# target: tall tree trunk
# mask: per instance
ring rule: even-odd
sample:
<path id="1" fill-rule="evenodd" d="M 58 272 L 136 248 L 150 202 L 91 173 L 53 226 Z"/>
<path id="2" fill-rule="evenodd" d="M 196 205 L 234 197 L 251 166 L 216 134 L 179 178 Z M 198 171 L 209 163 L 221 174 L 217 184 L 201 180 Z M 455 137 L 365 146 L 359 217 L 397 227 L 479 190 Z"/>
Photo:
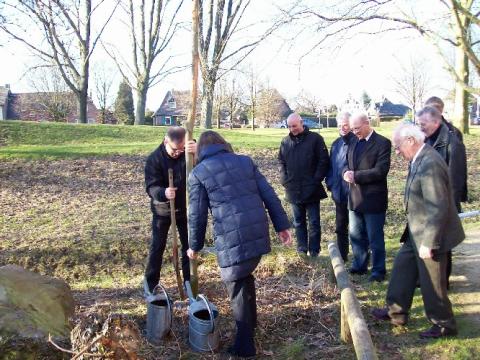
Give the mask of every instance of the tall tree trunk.
<path id="1" fill-rule="evenodd" d="M 142 84 L 142 85 L 138 86 L 139 91 L 138 89 L 136 92 L 137 98 L 135 112 L 135 125 L 144 125 L 145 123 L 145 113 L 147 94 L 148 88 Z"/>
<path id="2" fill-rule="evenodd" d="M 83 29 L 81 29 L 83 37 L 79 42 L 80 56 L 81 64 L 80 68 L 77 87 L 78 87 L 80 95 L 78 101 L 78 123 L 88 123 L 87 112 L 89 76 L 90 52 L 90 44 L 91 22 L 90 18 L 92 5 L 91 0 L 88 0 L 84 2 L 82 10 L 83 12 L 82 17 L 85 22 Z"/>
<path id="3" fill-rule="evenodd" d="M 202 99 L 202 127 L 206 129 L 212 129 L 212 120 L 214 92 L 214 83 L 210 83 L 204 81 Z"/>
<path id="4" fill-rule="evenodd" d="M 469 134 L 469 117 L 468 100 L 469 94 L 461 84 L 469 84 L 469 67 L 468 58 L 460 46 L 455 49 L 456 53 L 456 61 L 455 68 L 458 79 L 455 86 L 455 100 L 453 121 L 463 134 Z"/>
<path id="5" fill-rule="evenodd" d="M 78 114 L 77 122 L 80 123 L 84 123 L 84 124 L 88 123 L 87 118 L 87 96 L 86 92 L 82 91 L 77 93 L 76 92 L 77 102 L 77 116 Z"/>
<path id="6" fill-rule="evenodd" d="M 469 61 L 468 56 L 464 49 L 462 39 L 467 38 L 471 35 L 469 33 L 470 21 L 464 14 L 457 15 L 458 22 L 455 28 L 457 42 L 457 46 L 455 48 L 455 70 L 456 78 L 455 95 L 454 114 L 453 121 L 463 134 L 469 134 L 469 122 L 468 99 L 468 93 L 465 89 L 465 85 L 469 85 Z M 453 11 L 454 20 L 456 15 Z"/>
<path id="7" fill-rule="evenodd" d="M 216 115 L 217 119 L 216 124 L 217 129 L 220 129 L 221 127 L 221 107 L 219 104 L 216 110 L 217 115 L 216 113 Z"/>

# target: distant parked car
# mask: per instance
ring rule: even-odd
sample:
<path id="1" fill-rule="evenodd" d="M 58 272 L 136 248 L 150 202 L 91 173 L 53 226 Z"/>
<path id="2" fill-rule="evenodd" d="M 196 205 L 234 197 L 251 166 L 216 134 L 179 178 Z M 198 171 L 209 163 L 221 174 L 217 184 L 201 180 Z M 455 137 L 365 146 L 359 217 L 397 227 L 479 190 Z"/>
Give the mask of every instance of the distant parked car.
<path id="1" fill-rule="evenodd" d="M 287 126 L 286 121 L 277 121 L 279 122 L 272 123 L 271 127 L 276 128 L 287 128 Z"/>
<path id="2" fill-rule="evenodd" d="M 311 129 L 316 129 L 321 128 L 323 127 L 321 123 L 320 125 L 317 120 L 317 122 L 311 119 L 310 119 L 306 118 L 308 119 L 303 119 L 304 121 L 304 125 Z"/>
<path id="3" fill-rule="evenodd" d="M 471 121 L 471 124 L 474 125 L 480 125 L 480 117 L 475 117 L 477 118 L 473 118 Z"/>

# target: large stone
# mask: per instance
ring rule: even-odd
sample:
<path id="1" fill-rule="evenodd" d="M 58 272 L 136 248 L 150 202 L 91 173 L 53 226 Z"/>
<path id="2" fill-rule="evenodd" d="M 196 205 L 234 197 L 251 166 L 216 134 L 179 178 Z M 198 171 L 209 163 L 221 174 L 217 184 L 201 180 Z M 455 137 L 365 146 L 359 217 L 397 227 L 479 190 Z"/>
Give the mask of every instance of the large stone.
<path id="1" fill-rule="evenodd" d="M 31 272 L 15 265 L 0 266 L 0 336 L 13 336 L 21 338 L 45 338 L 50 334 L 55 337 L 68 338 L 71 330 L 70 318 L 74 315 L 74 300 L 69 285 L 61 280 Z"/>

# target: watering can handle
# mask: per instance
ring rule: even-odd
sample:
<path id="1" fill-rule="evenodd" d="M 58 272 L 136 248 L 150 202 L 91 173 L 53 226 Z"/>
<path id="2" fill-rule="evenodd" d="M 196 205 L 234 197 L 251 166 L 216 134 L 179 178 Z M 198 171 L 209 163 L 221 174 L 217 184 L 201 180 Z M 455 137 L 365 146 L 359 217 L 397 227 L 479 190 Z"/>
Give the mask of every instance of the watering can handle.
<path id="1" fill-rule="evenodd" d="M 214 317 L 213 311 L 211 309 L 208 301 L 204 295 L 202 294 L 200 294 L 196 297 L 202 300 L 205 303 L 210 316 L 211 328 L 209 332 L 209 333 L 213 333 L 215 328 Z"/>
<path id="2" fill-rule="evenodd" d="M 156 293 L 156 291 L 159 287 L 163 292 L 167 303 L 168 312 L 170 319 L 170 323 L 172 322 L 173 318 L 171 304 L 168 294 L 163 286 L 159 283 L 158 283 L 153 290 L 152 293 L 154 296 Z"/>

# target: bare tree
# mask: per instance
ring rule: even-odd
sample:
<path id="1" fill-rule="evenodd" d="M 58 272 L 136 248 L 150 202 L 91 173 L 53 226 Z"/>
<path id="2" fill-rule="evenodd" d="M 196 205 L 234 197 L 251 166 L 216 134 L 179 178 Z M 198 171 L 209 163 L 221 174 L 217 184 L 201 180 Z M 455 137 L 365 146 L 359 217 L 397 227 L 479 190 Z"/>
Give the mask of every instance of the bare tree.
<path id="1" fill-rule="evenodd" d="M 70 116 L 75 113 L 75 97 L 63 80 L 59 70 L 53 65 L 49 67 L 44 66 L 35 68 L 29 72 L 28 81 L 30 87 L 36 91 L 29 98 L 33 103 L 32 108 L 37 109 L 45 120 L 57 122 L 66 122 Z"/>
<path id="2" fill-rule="evenodd" d="M 241 103 L 242 90 L 240 86 L 236 82 L 235 78 L 231 78 L 227 85 L 225 97 L 225 103 L 227 112 L 229 119 L 229 125 L 231 130 L 234 125 L 236 119 L 235 118 L 240 109 Z"/>
<path id="3" fill-rule="evenodd" d="M 269 127 L 274 123 L 280 120 L 282 116 L 285 100 L 275 88 L 271 88 L 268 84 L 260 90 L 258 94 L 257 111 L 257 118 L 259 122 L 265 127 Z"/>
<path id="4" fill-rule="evenodd" d="M 217 129 L 221 129 L 221 125 L 222 115 L 225 103 L 226 97 L 226 79 L 224 78 L 218 81 L 215 89 L 214 98 L 214 103 L 213 105 L 214 113 L 216 120 L 216 125 Z"/>
<path id="5" fill-rule="evenodd" d="M 313 25 L 307 21 L 313 19 L 318 33 L 317 41 L 313 44 L 312 49 L 320 47 L 333 38 L 339 44 L 339 38 L 347 40 L 358 34 L 375 34 L 404 29 L 411 29 L 430 41 L 437 46 L 441 55 L 445 44 L 453 47 L 456 53 L 454 65 L 449 61 L 448 56 L 444 56 L 446 67 L 456 80 L 455 112 L 457 121 L 463 132 L 468 133 L 468 123 L 466 95 L 466 90 L 480 95 L 480 88 L 470 86 L 469 79 L 469 61 L 474 67 L 476 72 L 480 74 L 480 59 L 478 31 L 480 27 L 480 5 L 478 1 L 472 0 L 432 0 L 432 5 L 437 11 L 430 12 L 428 17 L 422 20 L 420 14 L 415 14 L 414 9 L 404 10 L 406 3 L 398 0 L 365 1 L 361 0 L 350 0 L 342 3 L 335 7 L 327 6 L 328 1 L 316 6 L 305 5 L 308 1 L 299 1 L 296 10 L 290 13 L 293 20 L 297 20 L 302 24 L 300 32 L 304 32 Z M 363 28 L 366 23 L 377 23 L 379 27 L 373 30 Z"/>
<path id="6" fill-rule="evenodd" d="M 313 94 L 305 90 L 302 90 L 295 100 L 297 104 L 296 112 L 301 113 L 307 113 L 313 115 L 318 115 L 321 109 L 322 105 L 322 100 Z"/>
<path id="7" fill-rule="evenodd" d="M 413 115 L 414 115 L 424 101 L 426 94 L 430 88 L 430 79 L 427 68 L 426 63 L 422 60 L 412 57 L 406 65 L 401 65 L 401 69 L 396 75 L 392 77 L 395 92 L 411 107 Z"/>
<path id="8" fill-rule="evenodd" d="M 247 33 L 252 31 L 253 25 L 245 24 L 244 14 L 251 4 L 251 0 L 210 0 L 206 1 L 200 0 L 199 35 L 200 65 L 203 83 L 202 102 L 202 127 L 211 128 L 213 103 L 216 82 L 224 74 L 237 66 L 264 40 L 277 30 L 284 21 L 280 19 L 276 20 L 259 35 L 255 37 L 247 36 Z M 243 35 L 247 40 L 241 39 L 239 35 Z"/>
<path id="9" fill-rule="evenodd" d="M 258 91 L 258 76 L 252 65 L 247 72 L 248 82 L 248 98 L 247 102 L 249 107 L 249 112 L 251 117 L 251 121 L 252 131 L 256 130 L 255 129 L 255 124 L 257 107 Z"/>
<path id="10" fill-rule="evenodd" d="M 107 15 L 98 27 L 96 34 L 92 34 L 92 19 L 95 12 L 102 8 L 105 0 L 4 0 L 5 16 L 9 20 L 0 24 L 0 29 L 6 32 L 11 37 L 24 45 L 46 64 L 55 63 L 64 81 L 75 95 L 77 100 L 78 123 L 87 123 L 87 111 L 90 59 L 99 39 L 113 15 L 117 6 L 118 1 L 107 11 Z M 40 33 L 42 38 L 37 38 Z"/>
<path id="11" fill-rule="evenodd" d="M 172 73 L 184 70 L 187 66 L 170 65 L 173 55 L 161 57 L 166 51 L 180 26 L 178 15 L 184 1 L 180 0 L 171 1 L 153 0 L 143 0 L 139 1 L 129 0 L 124 0 L 122 7 L 128 20 L 124 24 L 129 31 L 130 39 L 130 49 L 131 57 L 129 61 L 123 57 L 114 45 L 105 44 L 105 49 L 115 62 L 124 79 L 134 90 L 136 94 L 135 125 L 142 125 L 145 121 L 145 110 L 148 90 Z"/>
<path id="12" fill-rule="evenodd" d="M 112 88 L 115 78 L 115 74 L 112 69 L 108 67 L 102 63 L 98 63 L 94 68 L 94 73 L 95 93 L 96 97 L 99 107 L 100 115 L 99 115 L 101 123 L 106 123 L 108 116 L 113 100 Z"/>

